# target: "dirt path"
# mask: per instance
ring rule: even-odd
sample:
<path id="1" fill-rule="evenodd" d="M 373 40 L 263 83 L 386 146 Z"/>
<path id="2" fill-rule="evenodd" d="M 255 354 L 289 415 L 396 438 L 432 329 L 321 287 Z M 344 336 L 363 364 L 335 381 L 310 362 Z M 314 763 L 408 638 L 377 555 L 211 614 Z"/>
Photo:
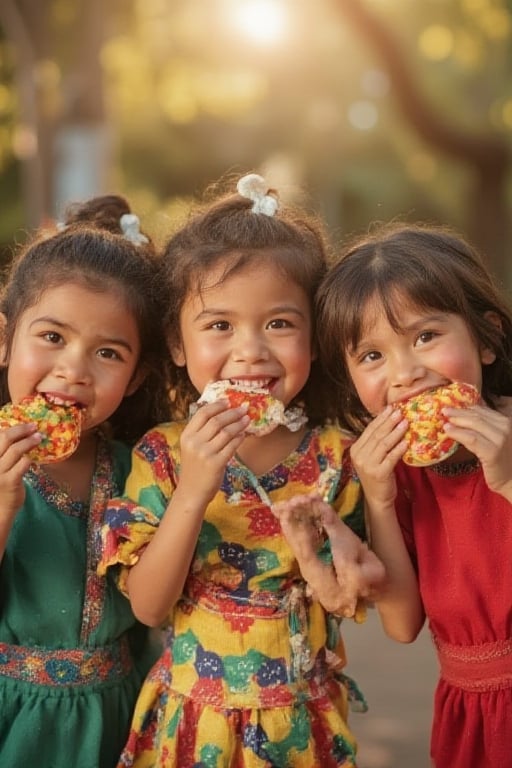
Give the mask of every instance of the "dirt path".
<path id="1" fill-rule="evenodd" d="M 366 624 L 356 625 L 350 621 L 345 621 L 342 628 L 348 657 L 347 673 L 357 681 L 369 704 L 369 711 L 365 714 L 352 714 L 350 720 L 351 727 L 359 741 L 358 768 L 430 768 L 429 751 L 429 739 L 432 714 L 432 697 L 437 678 L 437 663 L 428 633 L 425 629 L 413 644 L 405 645 L 389 640 L 383 633 L 375 610 L 370 610 Z"/>

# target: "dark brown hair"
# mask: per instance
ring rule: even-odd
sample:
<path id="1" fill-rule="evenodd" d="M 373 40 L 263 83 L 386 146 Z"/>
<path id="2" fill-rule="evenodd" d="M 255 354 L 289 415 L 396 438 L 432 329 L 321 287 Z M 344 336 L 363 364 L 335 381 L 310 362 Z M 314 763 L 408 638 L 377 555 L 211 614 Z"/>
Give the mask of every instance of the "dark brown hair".
<path id="1" fill-rule="evenodd" d="M 251 264 L 268 264 L 278 268 L 291 281 L 302 288 L 310 299 L 312 326 L 314 322 L 313 306 L 314 294 L 327 268 L 328 248 L 323 228 L 318 218 L 291 206 L 281 206 L 273 216 L 252 212 L 252 201 L 236 193 L 228 192 L 198 206 L 184 225 L 168 242 L 163 253 L 163 281 L 167 284 L 170 296 L 166 320 L 168 338 L 180 339 L 180 315 L 184 302 L 191 292 L 200 292 L 208 274 L 221 262 L 225 265 L 222 281 Z M 319 391 L 325 380 L 318 363 L 314 360 L 308 382 L 296 400 L 304 402 L 310 423 L 320 423 L 325 419 L 324 400 Z M 183 413 L 198 395 L 183 368 L 175 368 L 173 386 Z"/>
<path id="2" fill-rule="evenodd" d="M 397 297 L 407 300 L 412 306 L 424 309 L 435 309 L 460 316 L 465 322 L 477 345 L 493 350 L 497 359 L 490 365 L 483 366 L 482 396 L 492 408 L 500 395 L 512 395 L 512 313 L 498 289 L 478 252 L 461 236 L 444 227 L 394 222 L 390 224 L 377 226 L 371 233 L 357 238 L 344 248 L 338 260 L 330 269 L 319 289 L 317 296 L 317 323 L 322 330 L 319 341 L 320 356 L 337 388 L 336 409 L 338 418 L 344 426 L 360 431 L 370 418 L 353 387 L 346 364 L 346 353 L 356 348 L 361 338 L 364 309 L 374 297 L 381 303 L 392 327 L 399 332 Z M 485 316 L 490 312 L 501 321 L 501 328 Z"/>
<path id="3" fill-rule="evenodd" d="M 39 233 L 16 254 L 8 269 L 0 296 L 0 310 L 6 318 L 2 341 L 5 346 L 7 365 L 15 329 L 23 313 L 37 302 L 45 290 L 67 283 L 78 284 L 100 293 L 111 292 L 123 297 L 127 312 L 132 313 L 136 321 L 140 336 L 141 351 L 137 369 L 148 371 L 145 380 L 135 393 L 125 398 L 109 420 L 112 436 L 130 442 L 137 440 L 151 426 L 170 417 L 165 372 L 168 356 L 162 320 L 164 295 L 159 291 L 158 270 L 159 259 L 150 240 L 142 245 L 135 245 L 122 234 L 119 218 L 125 213 L 130 213 L 130 206 L 121 196 L 110 195 L 97 197 L 69 209 L 63 228 L 53 234 Z M 0 369 L 0 404 L 6 403 L 10 398 L 7 386 L 7 367 Z"/>

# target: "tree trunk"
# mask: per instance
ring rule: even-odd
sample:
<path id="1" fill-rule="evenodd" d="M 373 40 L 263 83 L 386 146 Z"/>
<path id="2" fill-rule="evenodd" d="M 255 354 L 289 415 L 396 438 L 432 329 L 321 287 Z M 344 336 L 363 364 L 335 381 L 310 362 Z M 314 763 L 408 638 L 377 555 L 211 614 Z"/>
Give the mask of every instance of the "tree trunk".
<path id="1" fill-rule="evenodd" d="M 508 257 L 510 234 L 506 201 L 506 185 L 511 159 L 509 147 L 500 136 L 491 134 L 483 135 L 470 134 L 445 120 L 426 100 L 417 81 L 411 74 L 411 67 L 393 34 L 379 18 L 370 12 L 360 0 L 332 0 L 343 15 L 380 56 L 393 84 L 398 104 L 405 118 L 421 137 L 438 152 L 449 156 L 461 162 L 472 170 L 474 182 L 468 194 L 466 224 L 467 234 L 481 250 L 494 274 L 503 281 L 507 281 Z"/>
<path id="2" fill-rule="evenodd" d="M 0 4 L 0 21 L 8 38 L 14 46 L 16 55 L 15 76 L 19 96 L 20 112 L 19 136 L 22 179 L 22 184 L 26 213 L 26 223 L 29 228 L 34 228 L 40 225 L 51 212 L 51 163 L 48 158 L 47 139 L 50 132 L 46 123 L 42 108 L 42 100 L 37 78 L 37 64 L 40 57 L 36 38 L 31 33 L 37 28 L 38 39 L 44 38 L 47 32 L 46 19 L 37 0 L 3 0 Z M 34 22 L 30 28 L 26 21 L 27 17 Z"/>

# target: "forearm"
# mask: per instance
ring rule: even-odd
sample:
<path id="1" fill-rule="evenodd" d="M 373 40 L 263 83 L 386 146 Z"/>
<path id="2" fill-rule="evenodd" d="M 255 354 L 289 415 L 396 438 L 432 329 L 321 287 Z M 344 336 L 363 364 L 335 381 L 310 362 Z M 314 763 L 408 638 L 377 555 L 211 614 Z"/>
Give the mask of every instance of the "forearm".
<path id="1" fill-rule="evenodd" d="M 386 510 L 374 510 L 368 505 L 367 513 L 372 545 L 372 549 L 382 562 L 386 570 L 386 581 L 375 601 L 385 631 L 392 638 L 401 642 L 410 642 L 416 638 L 423 625 L 425 617 L 416 574 L 404 541 L 394 508 Z"/>
<path id="2" fill-rule="evenodd" d="M 178 486 L 167 508 L 157 531 L 137 563 L 131 568 L 127 582 L 129 597 L 134 613 L 139 620 L 150 626 L 160 625 L 181 595 L 189 570 L 206 509 L 202 502 L 195 503 L 188 494 L 181 493 Z M 188 495 L 188 500 L 183 497 Z"/>

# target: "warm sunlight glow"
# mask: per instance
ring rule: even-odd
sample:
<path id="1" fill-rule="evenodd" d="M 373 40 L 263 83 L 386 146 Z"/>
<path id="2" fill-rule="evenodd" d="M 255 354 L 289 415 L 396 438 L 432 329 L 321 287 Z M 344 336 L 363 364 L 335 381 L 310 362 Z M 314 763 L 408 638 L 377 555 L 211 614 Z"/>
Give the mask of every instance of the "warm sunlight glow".
<path id="1" fill-rule="evenodd" d="M 283 37 L 286 25 L 286 15 L 281 0 L 235 0 L 232 10 L 234 24 L 243 35 L 257 43 L 264 44 L 272 44 L 277 42 Z"/>
<path id="2" fill-rule="evenodd" d="M 441 25 L 431 25 L 422 32 L 419 39 L 419 47 L 422 54 L 428 59 L 432 61 L 442 61 L 448 58 L 451 54 L 453 50 L 454 40 L 453 31 L 448 27 Z"/>

